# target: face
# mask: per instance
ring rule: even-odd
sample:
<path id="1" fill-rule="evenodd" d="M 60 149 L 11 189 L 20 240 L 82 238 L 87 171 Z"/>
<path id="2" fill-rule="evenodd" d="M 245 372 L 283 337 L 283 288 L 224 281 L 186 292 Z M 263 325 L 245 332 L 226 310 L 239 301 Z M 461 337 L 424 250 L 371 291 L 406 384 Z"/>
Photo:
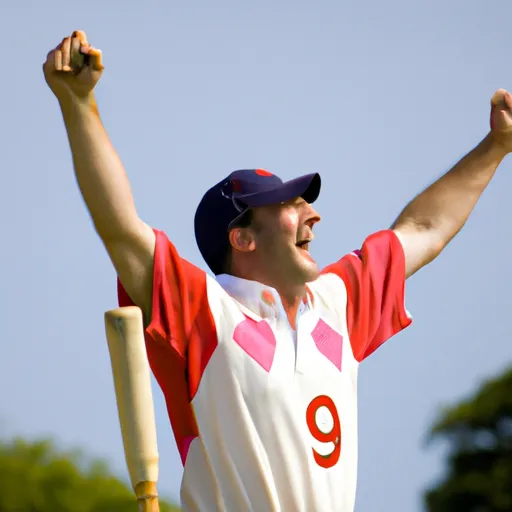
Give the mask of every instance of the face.
<path id="1" fill-rule="evenodd" d="M 310 244 L 313 239 L 313 227 L 321 219 L 311 205 L 302 198 L 298 198 L 281 204 L 257 208 L 253 209 L 253 219 L 247 233 L 251 241 L 251 248 L 249 255 L 253 268 L 268 281 L 296 286 L 316 279 L 319 273 L 318 266 L 309 253 Z"/>

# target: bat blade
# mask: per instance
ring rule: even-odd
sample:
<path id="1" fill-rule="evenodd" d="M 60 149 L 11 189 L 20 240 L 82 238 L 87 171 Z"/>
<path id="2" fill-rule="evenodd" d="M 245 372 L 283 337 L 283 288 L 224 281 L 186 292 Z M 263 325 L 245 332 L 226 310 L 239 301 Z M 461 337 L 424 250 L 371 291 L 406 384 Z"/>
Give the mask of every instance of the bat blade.
<path id="1" fill-rule="evenodd" d="M 159 507 L 156 487 L 158 479 L 158 457 L 156 427 L 151 386 L 150 371 L 145 345 L 142 312 L 138 307 L 132 306 L 112 310 L 105 313 L 105 327 L 111 362 L 119 420 L 120 424 L 126 461 L 132 486 L 137 497 L 140 511 L 159 512 Z"/>

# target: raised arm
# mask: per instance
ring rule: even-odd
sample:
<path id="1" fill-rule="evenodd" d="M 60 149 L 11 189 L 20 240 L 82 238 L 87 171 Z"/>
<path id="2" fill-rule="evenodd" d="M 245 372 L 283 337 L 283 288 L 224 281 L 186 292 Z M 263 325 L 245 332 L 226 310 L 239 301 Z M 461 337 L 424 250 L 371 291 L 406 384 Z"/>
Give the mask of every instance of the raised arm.
<path id="1" fill-rule="evenodd" d="M 491 130 L 482 142 L 462 159 L 448 172 L 409 203 L 392 226 L 404 248 L 406 264 L 406 277 L 410 276 L 437 257 L 464 225 L 477 202 L 492 178 L 504 157 L 512 151 L 512 95 L 505 90 L 497 90 L 491 101 Z"/>
<path id="2" fill-rule="evenodd" d="M 80 189 L 96 230 L 107 250 L 123 286 L 135 304 L 143 309 L 146 319 L 150 319 L 152 275 L 155 236 L 153 230 L 138 217 L 128 179 L 120 159 L 112 145 L 100 118 L 94 97 L 93 90 L 103 71 L 101 52 L 89 46 L 84 32 L 76 31 L 49 53 L 43 68 L 47 83 L 59 101 L 72 153 L 75 172 Z"/>

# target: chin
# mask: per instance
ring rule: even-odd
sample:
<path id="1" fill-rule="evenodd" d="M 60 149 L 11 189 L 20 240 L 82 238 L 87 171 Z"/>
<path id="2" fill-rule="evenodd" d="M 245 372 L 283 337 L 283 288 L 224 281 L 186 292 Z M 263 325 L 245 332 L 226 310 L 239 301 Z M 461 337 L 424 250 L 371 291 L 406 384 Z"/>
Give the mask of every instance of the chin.
<path id="1" fill-rule="evenodd" d="M 281 282 L 288 283 L 288 285 L 301 286 L 309 282 L 315 281 L 319 276 L 320 272 L 317 264 L 308 252 L 294 247 L 293 254 L 285 256 L 272 258 L 271 272 L 274 277 L 276 282 Z"/>
<path id="2" fill-rule="evenodd" d="M 318 266 L 315 263 L 314 268 L 309 268 L 304 270 L 304 280 L 307 284 L 307 282 L 312 282 L 314 281 L 319 277 L 320 273 Z"/>
<path id="3" fill-rule="evenodd" d="M 304 282 L 311 282 L 315 280 L 319 277 L 320 271 L 318 265 L 308 253 L 306 258 L 304 255 L 301 259 L 299 267 L 303 278 Z"/>

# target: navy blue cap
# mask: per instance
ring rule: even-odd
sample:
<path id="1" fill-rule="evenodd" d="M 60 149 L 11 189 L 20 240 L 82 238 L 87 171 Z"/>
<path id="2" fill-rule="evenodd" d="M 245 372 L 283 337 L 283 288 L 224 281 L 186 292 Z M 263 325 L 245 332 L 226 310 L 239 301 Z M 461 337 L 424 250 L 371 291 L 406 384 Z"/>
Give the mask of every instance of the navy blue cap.
<path id="1" fill-rule="evenodd" d="M 310 204 L 317 199 L 320 192 L 321 182 L 320 175 L 316 173 L 306 175 L 284 182 L 277 176 L 263 169 L 236 170 L 207 191 L 200 202 L 195 215 L 194 224 L 196 241 L 199 249 L 205 261 L 216 276 L 224 272 L 224 262 L 230 248 L 228 233 L 231 226 L 250 208 L 275 204 L 301 197 Z"/>

